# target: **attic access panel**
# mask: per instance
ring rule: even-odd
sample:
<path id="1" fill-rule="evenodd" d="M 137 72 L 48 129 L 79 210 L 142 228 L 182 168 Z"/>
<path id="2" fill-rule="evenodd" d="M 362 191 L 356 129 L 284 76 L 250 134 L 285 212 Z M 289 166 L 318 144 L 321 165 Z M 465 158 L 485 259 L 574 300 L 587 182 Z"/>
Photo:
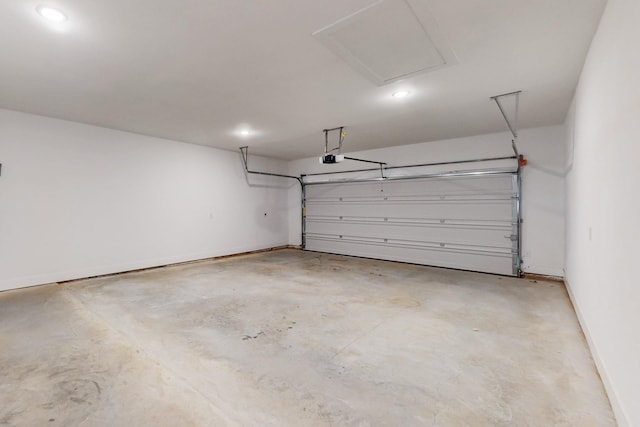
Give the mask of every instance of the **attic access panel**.
<path id="1" fill-rule="evenodd" d="M 322 29 L 313 34 L 331 51 L 377 85 L 382 86 L 407 77 L 434 70 L 457 63 L 455 56 L 438 29 L 435 21 L 422 0 L 379 0 L 373 4 Z"/>

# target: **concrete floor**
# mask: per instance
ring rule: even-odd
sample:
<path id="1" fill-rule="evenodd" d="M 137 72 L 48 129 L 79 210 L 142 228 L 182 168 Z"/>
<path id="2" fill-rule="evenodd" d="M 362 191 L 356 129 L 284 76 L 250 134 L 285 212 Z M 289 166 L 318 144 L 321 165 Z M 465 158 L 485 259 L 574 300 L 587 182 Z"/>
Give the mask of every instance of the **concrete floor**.
<path id="1" fill-rule="evenodd" d="M 33 426 L 226 426 L 312 426 L 316 425 L 393 426 L 615 426 L 615 421 L 564 288 L 561 284 L 289 250 L 265 253 L 0 293 L 0 425 Z"/>

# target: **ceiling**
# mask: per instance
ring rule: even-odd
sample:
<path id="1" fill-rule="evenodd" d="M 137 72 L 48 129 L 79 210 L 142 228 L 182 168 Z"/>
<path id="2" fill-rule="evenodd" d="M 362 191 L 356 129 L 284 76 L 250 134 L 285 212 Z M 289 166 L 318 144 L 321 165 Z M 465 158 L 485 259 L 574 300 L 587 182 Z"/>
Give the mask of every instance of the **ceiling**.
<path id="1" fill-rule="evenodd" d="M 521 89 L 519 128 L 559 124 L 563 121 L 606 0 L 416 0 L 429 11 L 433 21 L 429 30 L 437 30 L 457 59 L 454 64 L 379 86 L 337 55 L 312 34 L 380 0 L 129 0 L 90 1 L 82 0 L 3 0 L 0 4 L 2 23 L 0 27 L 0 107 L 176 140 L 234 150 L 248 144 L 252 153 L 287 159 L 319 155 L 325 147 L 322 129 L 344 125 L 347 132 L 343 152 L 482 134 L 508 129 L 490 96 Z M 60 8 L 69 18 L 61 24 L 48 23 L 35 11 L 40 3 Z M 371 40 L 379 40 L 394 27 L 378 21 L 379 33 Z M 390 94 L 401 89 L 410 91 L 410 96 L 398 100 Z M 238 134 L 243 129 L 251 130 L 248 136 Z"/>

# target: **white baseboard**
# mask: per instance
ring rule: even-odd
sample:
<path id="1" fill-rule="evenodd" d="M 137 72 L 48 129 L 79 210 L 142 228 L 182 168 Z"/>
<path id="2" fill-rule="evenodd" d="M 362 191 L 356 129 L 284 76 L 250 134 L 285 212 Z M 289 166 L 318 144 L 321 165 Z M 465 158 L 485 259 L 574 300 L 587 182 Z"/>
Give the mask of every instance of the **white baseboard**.
<path id="1" fill-rule="evenodd" d="M 596 344 L 592 336 L 584 317 L 572 291 L 570 283 L 565 276 L 564 282 L 575 312 L 590 350 L 595 364 L 607 394 L 619 427 L 631 427 L 630 419 L 621 404 L 614 386 L 610 379 L 606 366 L 600 355 Z"/>

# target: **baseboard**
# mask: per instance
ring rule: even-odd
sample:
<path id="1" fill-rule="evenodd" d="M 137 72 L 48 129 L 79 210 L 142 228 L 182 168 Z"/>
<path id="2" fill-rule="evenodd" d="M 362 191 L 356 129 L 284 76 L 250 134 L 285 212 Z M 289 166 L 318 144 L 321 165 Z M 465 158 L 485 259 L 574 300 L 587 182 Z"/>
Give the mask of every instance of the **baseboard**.
<path id="1" fill-rule="evenodd" d="M 523 278 L 529 280 L 551 281 L 554 282 L 564 283 L 564 279 L 563 277 L 548 275 L 539 274 L 531 273 L 527 273 L 525 272 L 522 277 Z"/>
<path id="2" fill-rule="evenodd" d="M 167 267 L 170 267 L 186 265 L 202 262 L 238 257 L 286 249 L 291 247 L 287 245 L 267 248 L 230 254 L 185 261 L 150 267 L 105 274 L 57 282 L 59 284 L 67 283 L 82 280 L 97 278 L 102 278 L 137 272 L 149 271 Z"/>
<path id="3" fill-rule="evenodd" d="M 567 293 L 572 304 L 582 330 L 584 336 L 586 340 L 596 367 L 597 372 L 600 377 L 614 414 L 619 427 L 631 427 L 630 419 L 621 404 L 604 363 L 600 356 L 592 336 L 574 296 L 569 281 L 565 278 L 564 282 Z"/>
<path id="4" fill-rule="evenodd" d="M 65 280 L 43 281 L 40 283 L 24 286 L 14 287 L 2 290 L 0 292 L 7 292 L 44 286 L 55 284 L 61 284 L 96 278 L 102 278 L 137 272 L 148 271 L 166 267 L 183 265 L 206 261 L 223 259 L 232 257 L 236 257 L 284 249 L 300 249 L 296 247 L 288 245 L 283 245 L 256 250 L 247 251 L 212 257 L 198 258 L 186 261 L 159 263 L 149 267 L 135 268 L 129 268 L 123 267 L 112 270 L 112 272 L 101 274 L 80 274 L 71 279 Z"/>

